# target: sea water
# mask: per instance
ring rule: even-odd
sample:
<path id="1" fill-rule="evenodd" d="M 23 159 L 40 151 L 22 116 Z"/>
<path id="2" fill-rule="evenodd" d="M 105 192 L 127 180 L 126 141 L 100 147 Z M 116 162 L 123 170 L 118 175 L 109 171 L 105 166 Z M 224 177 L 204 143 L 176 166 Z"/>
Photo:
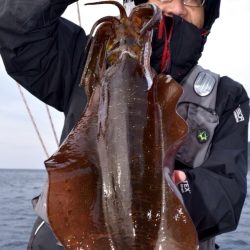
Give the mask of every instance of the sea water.
<path id="1" fill-rule="evenodd" d="M 32 209 L 31 199 L 40 193 L 46 178 L 46 172 L 41 170 L 0 170 L 0 250 L 25 250 L 34 221 L 36 217 Z M 243 210 L 239 226 L 236 231 L 228 233 L 218 237 L 216 242 L 220 245 L 220 250 L 233 250 L 237 249 L 242 250 L 250 250 L 250 236 L 249 232 L 250 224 L 250 196 L 249 198 L 250 190 L 250 174 L 248 174 L 248 195 Z"/>

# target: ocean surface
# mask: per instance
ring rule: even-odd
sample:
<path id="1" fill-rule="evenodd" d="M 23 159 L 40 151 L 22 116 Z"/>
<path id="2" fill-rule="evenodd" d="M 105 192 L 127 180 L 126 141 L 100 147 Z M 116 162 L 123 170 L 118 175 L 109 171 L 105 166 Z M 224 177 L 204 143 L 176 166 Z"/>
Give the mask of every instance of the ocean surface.
<path id="1" fill-rule="evenodd" d="M 34 221 L 36 217 L 33 212 L 31 203 L 31 199 L 39 194 L 46 178 L 46 172 L 41 170 L 4 170 L 0 169 L 0 250 L 25 250 Z M 236 231 L 217 237 L 217 242 L 220 246 L 220 250 L 250 250 L 250 235 L 249 231 L 250 227 L 250 174 L 248 174 L 248 193 L 239 225 Z"/>

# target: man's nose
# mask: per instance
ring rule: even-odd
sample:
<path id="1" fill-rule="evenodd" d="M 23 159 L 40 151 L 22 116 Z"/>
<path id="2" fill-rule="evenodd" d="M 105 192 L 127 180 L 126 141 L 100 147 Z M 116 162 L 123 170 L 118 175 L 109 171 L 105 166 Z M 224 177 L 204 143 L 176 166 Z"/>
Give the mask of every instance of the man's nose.
<path id="1" fill-rule="evenodd" d="M 184 4 L 184 1 L 182 0 L 173 0 L 170 2 L 165 2 L 163 11 L 165 15 L 169 16 L 176 15 L 181 17 L 185 17 L 186 13 L 187 15 L 187 10 Z M 162 1 L 164 4 L 164 0 Z"/>

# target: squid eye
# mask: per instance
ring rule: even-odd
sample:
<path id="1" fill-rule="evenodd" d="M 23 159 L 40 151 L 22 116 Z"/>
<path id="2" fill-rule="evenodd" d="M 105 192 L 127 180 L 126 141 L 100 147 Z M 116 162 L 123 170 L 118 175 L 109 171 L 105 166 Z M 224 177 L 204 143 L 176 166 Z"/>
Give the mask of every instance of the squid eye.
<path id="1" fill-rule="evenodd" d="M 117 41 L 113 44 L 112 45 L 111 49 L 113 50 L 120 47 L 120 41 Z"/>
<path id="2" fill-rule="evenodd" d="M 126 45 L 131 46 L 135 44 L 136 42 L 135 38 L 133 37 L 127 37 L 120 40 L 120 42 L 121 45 Z"/>

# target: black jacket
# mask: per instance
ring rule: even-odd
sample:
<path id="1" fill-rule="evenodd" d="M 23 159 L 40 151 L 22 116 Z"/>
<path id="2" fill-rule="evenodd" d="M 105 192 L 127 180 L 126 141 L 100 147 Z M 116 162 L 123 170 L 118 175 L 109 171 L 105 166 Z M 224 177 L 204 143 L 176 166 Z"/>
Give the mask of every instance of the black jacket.
<path id="1" fill-rule="evenodd" d="M 78 86 L 84 65 L 83 58 L 87 37 L 80 27 L 60 17 L 67 6 L 75 0 L 48 0 L 38 1 L 0 0 L 0 50 L 7 72 L 18 82 L 30 92 L 42 101 L 65 113 L 65 123 L 62 135 L 62 141 L 70 131 L 78 119 L 86 104 L 86 97 L 83 90 Z M 184 170 L 187 174 L 192 193 L 183 195 L 188 209 L 197 228 L 201 240 L 235 229 L 237 225 L 246 194 L 247 152 L 249 104 L 248 97 L 243 87 L 238 83 L 227 77 L 222 77 L 219 84 L 216 108 L 220 122 L 215 132 L 209 157 L 200 167 L 192 169 L 182 164 L 177 164 L 179 168 Z M 240 106 L 243 113 L 245 120 L 239 123 L 235 121 L 234 111 Z M 197 55 L 190 67 L 197 63 L 198 57 Z"/>

